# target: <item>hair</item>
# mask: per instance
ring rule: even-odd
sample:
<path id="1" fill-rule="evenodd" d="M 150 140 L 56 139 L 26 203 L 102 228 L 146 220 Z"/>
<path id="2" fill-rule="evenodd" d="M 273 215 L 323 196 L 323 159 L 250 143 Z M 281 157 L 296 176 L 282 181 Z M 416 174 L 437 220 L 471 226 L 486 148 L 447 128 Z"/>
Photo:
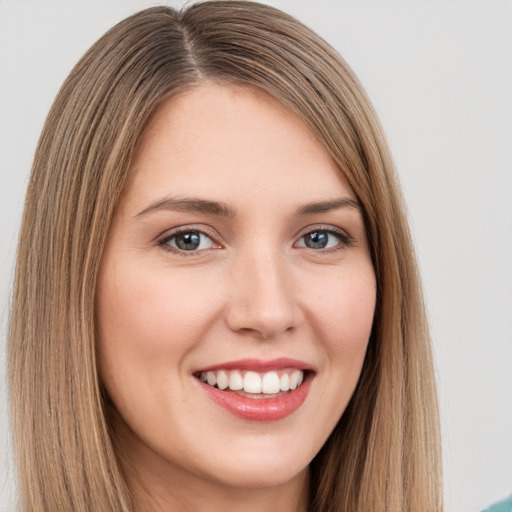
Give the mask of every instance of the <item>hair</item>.
<path id="1" fill-rule="evenodd" d="M 49 113 L 36 150 L 20 232 L 9 333 L 8 362 L 14 449 L 17 460 L 20 502 L 23 511 L 132 511 L 131 499 L 110 427 L 107 398 L 99 377 L 96 356 L 95 296 L 98 272 L 111 221 L 133 157 L 149 119 L 165 100 L 202 83 L 213 82 L 249 87 L 267 93 L 300 118 L 329 152 L 361 203 L 377 282 L 377 300 L 373 327 L 361 376 L 351 401 L 328 440 L 311 463 L 310 511 L 439 511 L 443 510 L 438 415 L 432 356 L 420 282 L 403 203 L 390 154 L 379 121 L 360 83 L 343 59 L 315 33 L 290 16 L 274 8 L 246 1 L 205 1 L 178 11 L 169 7 L 154 7 L 137 13 L 114 26 L 82 57 L 62 86 Z"/>

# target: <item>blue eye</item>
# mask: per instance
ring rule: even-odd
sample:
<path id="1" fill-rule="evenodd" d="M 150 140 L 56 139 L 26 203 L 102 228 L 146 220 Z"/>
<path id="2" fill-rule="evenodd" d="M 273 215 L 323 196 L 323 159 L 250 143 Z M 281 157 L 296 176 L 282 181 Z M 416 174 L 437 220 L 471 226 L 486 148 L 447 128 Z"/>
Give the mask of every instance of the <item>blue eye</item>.
<path id="1" fill-rule="evenodd" d="M 194 251 L 199 251 L 211 248 L 215 246 L 213 240 L 204 233 L 196 230 L 188 230 L 175 233 L 161 241 L 159 245 L 166 245 L 171 247 L 180 251 L 185 251 L 189 252 Z"/>
<path id="2" fill-rule="evenodd" d="M 350 241 L 349 237 L 333 230 L 319 229 L 308 232 L 302 236 L 296 245 L 300 247 L 306 247 L 310 249 L 330 249 L 350 245 Z"/>

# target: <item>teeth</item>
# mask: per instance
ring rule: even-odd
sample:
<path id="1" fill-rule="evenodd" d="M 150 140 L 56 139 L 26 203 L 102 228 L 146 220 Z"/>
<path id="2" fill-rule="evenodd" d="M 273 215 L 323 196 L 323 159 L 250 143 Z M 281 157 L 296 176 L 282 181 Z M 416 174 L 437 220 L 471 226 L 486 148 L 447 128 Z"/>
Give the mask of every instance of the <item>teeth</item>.
<path id="1" fill-rule="evenodd" d="M 227 388 L 228 386 L 229 381 L 227 373 L 222 370 L 217 373 L 217 385 L 219 389 L 223 390 Z"/>
<path id="2" fill-rule="evenodd" d="M 233 391 L 243 390 L 247 393 L 272 395 L 295 389 L 303 383 L 303 371 L 291 368 L 286 370 L 272 371 L 261 374 L 253 371 L 244 372 L 240 370 L 235 370 L 229 371 L 223 370 L 203 372 L 199 375 L 200 380 L 212 386 L 216 386 L 223 391 L 228 388 Z"/>
<path id="3" fill-rule="evenodd" d="M 250 393 L 261 393 L 261 386 L 262 382 L 261 378 L 258 373 L 250 371 L 245 374 L 244 379 L 244 391 Z"/>
<path id="4" fill-rule="evenodd" d="M 299 374 L 302 373 L 298 371 L 300 370 L 296 370 L 291 374 L 289 384 L 291 390 L 292 390 L 296 389 L 299 384 Z"/>
<path id="5" fill-rule="evenodd" d="M 285 373 L 281 376 L 280 381 L 280 389 L 283 391 L 287 391 L 290 389 L 289 382 L 289 375 L 286 373 Z"/>
<path id="6" fill-rule="evenodd" d="M 215 373 L 213 372 L 207 372 L 207 381 L 210 386 L 214 386 L 216 383 L 217 382 Z"/>
<path id="7" fill-rule="evenodd" d="M 281 391 L 280 386 L 280 379 L 276 372 L 271 371 L 265 374 L 261 382 L 261 388 L 263 393 L 268 394 L 275 394 Z"/>
<path id="8" fill-rule="evenodd" d="M 229 388 L 234 391 L 243 389 L 244 385 L 244 381 L 242 376 L 239 371 L 234 371 L 230 373 L 229 380 Z"/>

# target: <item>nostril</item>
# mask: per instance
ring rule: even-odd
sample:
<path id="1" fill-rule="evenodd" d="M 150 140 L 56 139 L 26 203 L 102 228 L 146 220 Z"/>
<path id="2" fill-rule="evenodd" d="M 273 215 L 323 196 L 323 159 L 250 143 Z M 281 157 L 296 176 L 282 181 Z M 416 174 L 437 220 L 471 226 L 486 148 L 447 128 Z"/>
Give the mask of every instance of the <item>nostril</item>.
<path id="1" fill-rule="evenodd" d="M 291 334 L 301 322 L 302 316 L 300 310 L 294 305 L 289 305 L 285 308 L 280 308 L 276 307 L 273 311 L 259 309 L 255 306 L 246 306 L 239 304 L 233 304 L 226 315 L 226 322 L 229 329 L 242 335 L 252 337 L 256 337 L 263 340 L 268 340 L 285 335 Z"/>
<path id="2" fill-rule="evenodd" d="M 265 341 L 268 341 L 280 336 L 285 335 L 289 335 L 296 329 L 292 326 L 283 329 L 266 327 L 252 328 L 248 328 L 234 329 L 230 327 L 231 329 L 244 336 L 261 339 Z"/>

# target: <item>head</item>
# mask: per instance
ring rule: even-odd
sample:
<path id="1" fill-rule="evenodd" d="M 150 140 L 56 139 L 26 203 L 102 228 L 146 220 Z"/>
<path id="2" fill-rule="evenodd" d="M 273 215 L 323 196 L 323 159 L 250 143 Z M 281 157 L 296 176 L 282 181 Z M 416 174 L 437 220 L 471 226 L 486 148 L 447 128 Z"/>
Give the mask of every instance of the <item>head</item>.
<path id="1" fill-rule="evenodd" d="M 311 463 L 310 497 L 312 510 L 412 510 L 440 505 L 436 408 L 430 349 L 414 256 L 392 162 L 378 120 L 358 80 L 337 53 L 312 32 L 292 18 L 268 6 L 232 1 L 198 3 L 181 12 L 165 7 L 148 9 L 118 24 L 89 50 L 66 80 L 50 112 L 37 149 L 21 228 L 10 335 L 10 371 L 13 419 L 23 497 L 29 507 L 55 510 L 64 503 L 72 510 L 131 510 L 116 434 L 116 419 L 102 367 L 101 283 L 116 219 L 136 176 L 134 169 L 147 135 L 164 111 L 199 92 L 216 88 L 232 91 L 281 109 L 302 126 L 330 160 L 360 209 L 375 286 L 373 321 L 359 379 L 324 444 Z M 48 474 L 55 486 L 48 489 Z"/>

